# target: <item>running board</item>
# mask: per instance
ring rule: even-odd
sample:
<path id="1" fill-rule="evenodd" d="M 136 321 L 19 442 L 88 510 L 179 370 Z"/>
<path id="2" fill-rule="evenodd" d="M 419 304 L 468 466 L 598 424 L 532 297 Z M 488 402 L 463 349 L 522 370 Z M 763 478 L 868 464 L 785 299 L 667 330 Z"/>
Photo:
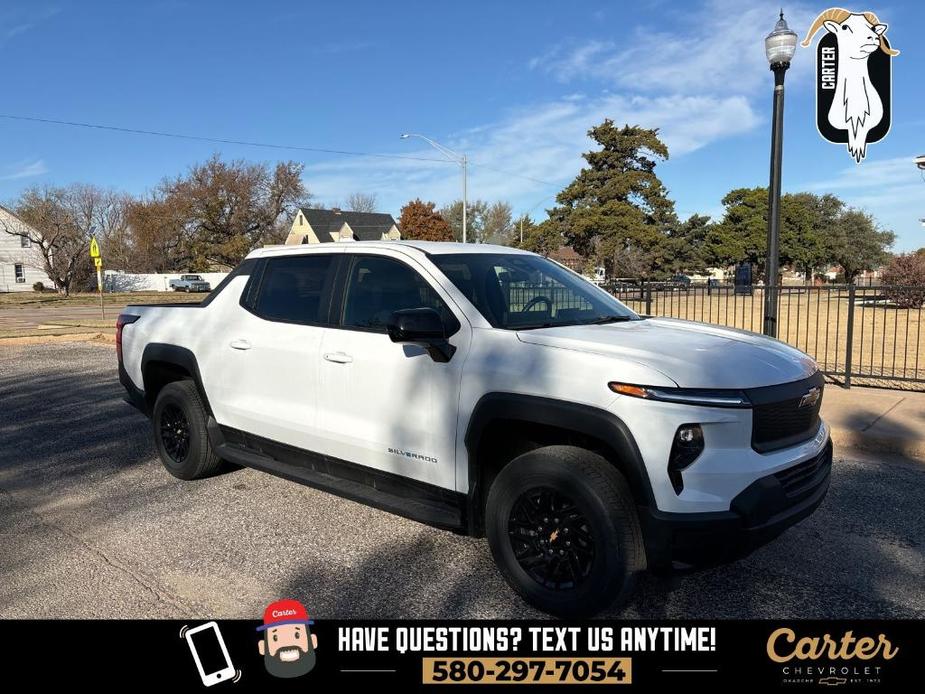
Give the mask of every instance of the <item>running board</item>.
<path id="1" fill-rule="evenodd" d="M 221 426 L 210 416 L 208 423 L 208 435 L 214 451 L 222 459 L 235 464 L 259 470 L 429 525 L 461 533 L 466 530 L 464 514 L 466 495 L 423 483 L 258 437 Z"/>

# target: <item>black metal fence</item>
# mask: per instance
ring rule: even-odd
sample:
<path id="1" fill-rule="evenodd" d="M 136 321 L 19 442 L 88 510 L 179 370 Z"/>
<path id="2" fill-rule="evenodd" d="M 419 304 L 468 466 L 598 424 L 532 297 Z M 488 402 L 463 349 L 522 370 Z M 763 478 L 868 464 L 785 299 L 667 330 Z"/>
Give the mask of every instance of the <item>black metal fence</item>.
<path id="1" fill-rule="evenodd" d="M 837 382 L 849 387 L 853 383 L 925 391 L 925 343 L 922 338 L 924 315 L 922 301 L 925 296 L 925 287 L 865 286 L 845 285 L 785 286 L 775 288 L 779 295 L 777 320 L 778 338 L 806 352 L 815 358 L 824 372 Z M 694 286 L 678 283 L 621 282 L 604 287 L 616 297 L 641 314 L 677 318 L 721 325 L 760 333 L 763 326 L 764 286 L 738 287 L 728 284 Z"/>

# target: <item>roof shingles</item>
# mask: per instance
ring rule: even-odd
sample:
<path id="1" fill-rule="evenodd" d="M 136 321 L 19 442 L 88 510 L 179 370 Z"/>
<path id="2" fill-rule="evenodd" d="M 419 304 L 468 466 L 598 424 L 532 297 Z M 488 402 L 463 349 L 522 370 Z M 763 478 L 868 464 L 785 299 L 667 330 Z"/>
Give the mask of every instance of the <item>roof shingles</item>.
<path id="1" fill-rule="evenodd" d="M 300 208 L 300 212 L 322 242 L 330 240 L 331 234 L 338 235 L 344 223 L 348 224 L 354 234 L 354 238 L 359 241 L 381 240 L 396 224 L 392 215 L 384 213 L 371 213 L 324 209 Z"/>

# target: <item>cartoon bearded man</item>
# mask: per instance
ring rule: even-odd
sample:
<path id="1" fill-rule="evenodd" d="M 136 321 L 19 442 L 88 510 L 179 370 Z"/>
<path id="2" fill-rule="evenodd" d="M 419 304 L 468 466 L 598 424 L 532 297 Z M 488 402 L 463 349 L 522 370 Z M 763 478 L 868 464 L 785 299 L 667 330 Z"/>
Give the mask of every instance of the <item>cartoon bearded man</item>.
<path id="1" fill-rule="evenodd" d="M 316 659 L 317 636 L 310 633 L 309 626 L 313 624 L 302 604 L 295 600 L 285 599 L 270 604 L 265 609 L 263 623 L 256 631 L 263 632 L 263 638 L 258 644 L 258 651 L 264 658 L 264 662 L 267 672 L 275 677 L 290 678 L 306 674 L 314 667 Z"/>

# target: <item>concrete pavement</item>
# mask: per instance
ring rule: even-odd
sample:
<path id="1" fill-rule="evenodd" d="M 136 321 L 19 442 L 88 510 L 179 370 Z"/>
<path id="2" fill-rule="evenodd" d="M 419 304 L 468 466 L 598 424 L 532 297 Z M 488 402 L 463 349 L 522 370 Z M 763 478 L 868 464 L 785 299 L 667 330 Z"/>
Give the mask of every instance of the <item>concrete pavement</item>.
<path id="1" fill-rule="evenodd" d="M 823 398 L 822 417 L 831 426 L 833 442 L 837 449 L 852 448 L 881 453 L 892 453 L 925 462 L 925 392 L 902 391 L 854 386 L 848 390 L 833 384 L 827 384 Z"/>
<path id="2" fill-rule="evenodd" d="M 156 458 L 149 422 L 123 401 L 112 347 L 97 342 L 14 345 L 0 343 L 0 618 L 259 618 L 266 604 L 283 596 L 299 599 L 322 618 L 538 618 L 544 616 L 522 603 L 503 581 L 483 540 L 454 535 L 254 470 L 243 469 L 190 483 L 171 477 Z M 921 578 L 925 573 L 925 465 L 887 454 L 865 454 L 839 447 L 828 497 L 815 513 L 754 554 L 732 564 L 690 572 L 643 576 L 632 600 L 601 615 L 610 619 L 691 619 L 924 618 L 925 610 Z M 853 388 L 851 396 L 862 399 L 867 391 Z"/>

